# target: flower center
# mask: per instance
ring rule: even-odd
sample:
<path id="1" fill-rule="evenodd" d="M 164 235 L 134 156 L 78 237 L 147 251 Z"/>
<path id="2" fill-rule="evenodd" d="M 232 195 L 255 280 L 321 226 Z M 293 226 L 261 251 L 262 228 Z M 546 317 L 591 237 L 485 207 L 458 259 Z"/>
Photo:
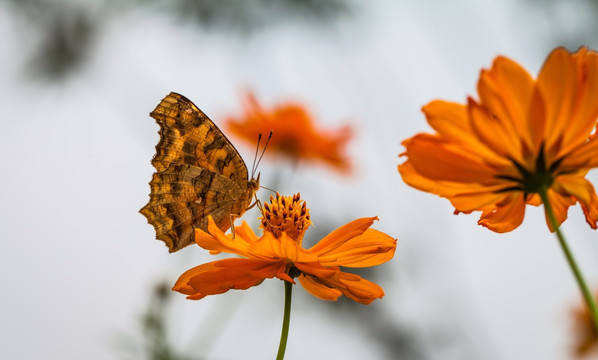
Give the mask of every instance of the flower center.
<path id="1" fill-rule="evenodd" d="M 542 192 L 549 188 L 554 181 L 556 170 L 561 161 L 557 161 L 548 168 L 547 169 L 544 153 L 544 145 L 542 144 L 537 158 L 536 159 L 535 170 L 530 171 L 521 164 L 514 160 L 511 160 L 521 176 L 519 177 L 515 177 L 506 175 L 498 177 L 500 178 L 517 182 L 518 185 L 501 190 L 501 192 L 510 191 L 523 191 L 525 195 Z"/>
<path id="2" fill-rule="evenodd" d="M 523 179 L 523 190 L 525 194 L 535 193 L 539 193 L 543 189 L 548 189 L 551 185 L 553 181 L 553 176 L 550 172 L 545 171 L 527 174 Z"/>
<path id="3" fill-rule="evenodd" d="M 270 196 L 270 203 L 264 203 L 262 214 L 262 223 L 261 228 L 265 231 L 271 232 L 275 237 L 279 237 L 283 231 L 294 240 L 301 242 L 304 233 L 311 223 L 310 219 L 309 210 L 306 206 L 305 201 L 301 200 L 299 193 L 288 197 L 284 197 L 277 193 L 275 198 Z"/>

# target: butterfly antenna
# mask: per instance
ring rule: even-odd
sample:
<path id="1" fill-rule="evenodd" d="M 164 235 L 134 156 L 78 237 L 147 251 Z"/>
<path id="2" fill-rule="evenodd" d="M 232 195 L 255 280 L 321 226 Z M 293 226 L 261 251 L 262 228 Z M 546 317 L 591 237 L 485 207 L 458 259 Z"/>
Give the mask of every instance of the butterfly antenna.
<path id="1" fill-rule="evenodd" d="M 256 151 L 254 159 L 254 162 L 252 166 L 252 178 L 255 173 L 264 155 L 270 140 L 272 138 L 273 132 L 271 130 L 267 139 L 261 154 L 260 155 L 258 159 L 258 155 L 259 145 L 262 135 L 261 132 L 258 137 L 258 146 L 256 147 Z"/>
<path id="2" fill-rule="evenodd" d="M 270 131 L 269 135 L 267 139 L 261 154 L 258 160 L 256 166 L 256 170 L 259 165 L 264 155 L 270 140 L 271 140 L 273 133 L 273 131 Z"/>
<path id="3" fill-rule="evenodd" d="M 255 153 L 251 170 L 251 178 L 254 178 L 255 172 L 257 167 L 256 163 L 258 156 L 259 151 L 259 147 L 261 140 L 262 135 L 260 132 L 258 135 L 258 139 Z"/>
<path id="4" fill-rule="evenodd" d="M 257 137 L 257 145 L 255 148 L 255 155 L 253 155 L 253 164 L 251 164 L 251 177 L 252 179 L 254 174 L 255 176 L 255 171 L 256 167 L 255 163 L 257 160 L 257 155 L 260 149 L 260 141 L 262 141 L 262 133 L 259 133 Z"/>

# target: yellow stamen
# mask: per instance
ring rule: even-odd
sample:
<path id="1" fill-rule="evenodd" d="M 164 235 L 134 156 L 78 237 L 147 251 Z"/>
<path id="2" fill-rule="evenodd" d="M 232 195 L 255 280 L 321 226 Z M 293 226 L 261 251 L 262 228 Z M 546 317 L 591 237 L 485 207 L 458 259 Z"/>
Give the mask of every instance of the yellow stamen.
<path id="1" fill-rule="evenodd" d="M 270 203 L 264 203 L 262 214 L 262 221 L 261 228 L 265 231 L 273 233 L 275 237 L 279 237 L 283 231 L 293 239 L 301 243 L 304 233 L 311 223 L 309 212 L 305 202 L 300 199 L 300 194 L 298 193 L 292 196 L 284 197 L 277 193 L 275 199 L 272 195 L 270 198 Z"/>

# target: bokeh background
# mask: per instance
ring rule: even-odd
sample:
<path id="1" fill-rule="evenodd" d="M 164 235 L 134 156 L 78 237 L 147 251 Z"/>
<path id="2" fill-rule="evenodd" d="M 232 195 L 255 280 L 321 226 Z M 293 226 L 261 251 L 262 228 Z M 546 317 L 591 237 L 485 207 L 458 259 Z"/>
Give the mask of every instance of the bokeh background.
<path id="1" fill-rule="evenodd" d="M 580 294 L 555 238 L 547 230 L 541 208 L 529 208 L 523 225 L 509 234 L 496 234 L 476 225 L 477 214 L 453 216 L 450 202 L 405 186 L 397 171 L 401 140 L 429 129 L 419 108 L 434 98 L 461 101 L 474 94 L 478 73 L 500 53 L 513 58 L 535 75 L 553 47 L 598 47 L 597 2 L 589 0 L 413 1 L 299 0 L 61 1 L 0 1 L 0 134 L 0 240 L 0 359 L 149 359 L 154 335 L 148 315 L 157 312 L 166 346 L 181 359 L 272 359 L 278 346 L 283 306 L 283 286 L 279 280 L 268 280 L 258 287 L 190 302 L 178 293 L 155 292 L 160 283 L 169 288 L 184 270 L 214 258 L 195 246 L 171 255 L 138 210 L 147 202 L 158 127 L 148 114 L 170 90 L 185 94 L 216 122 L 242 113 L 242 94 L 251 89 L 265 108 L 290 100 L 306 105 L 323 128 L 354 127 L 355 137 L 347 147 L 356 171 L 345 177 L 322 166 L 297 166 L 265 159 L 260 166 L 264 187 L 274 183 L 287 196 L 299 191 L 311 209 L 314 226 L 305 236 L 312 242 L 354 218 L 379 215 L 375 227 L 399 239 L 394 260 L 360 274 L 383 285 L 387 296 L 367 307 L 347 301 L 322 302 L 296 286 L 286 359 L 570 359 L 573 340 L 571 310 L 581 304 Z M 586 225 L 579 206 L 571 208 L 563 230 L 589 282 L 598 287 L 597 234 Z M 250 164 L 255 147 L 231 138 Z M 243 217 L 255 225 L 256 208 Z"/>

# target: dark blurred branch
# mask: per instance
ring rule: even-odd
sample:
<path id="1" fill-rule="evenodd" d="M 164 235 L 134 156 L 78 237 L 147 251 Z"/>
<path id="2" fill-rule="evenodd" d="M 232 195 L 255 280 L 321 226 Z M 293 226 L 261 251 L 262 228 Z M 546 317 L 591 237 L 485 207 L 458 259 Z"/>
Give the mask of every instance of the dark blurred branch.
<path id="1" fill-rule="evenodd" d="M 39 42 L 33 53 L 29 63 L 30 69 L 33 75 L 51 79 L 60 79 L 82 66 L 87 58 L 94 41 L 98 26 L 97 19 L 94 19 L 91 9 L 87 6 L 76 3 L 42 1 L 43 0 L 26 0 L 22 1 L 12 1 L 13 9 L 25 20 L 27 33 L 21 36 L 33 35 L 39 38 Z"/>
<path id="2" fill-rule="evenodd" d="M 294 20 L 308 21 L 324 23 L 333 19 L 338 16 L 349 13 L 350 7 L 347 1 L 339 0 L 247 0 L 243 1 L 233 0 L 185 0 L 169 1 L 156 1 L 157 4 L 168 7 L 181 17 L 189 19 L 206 28 L 217 30 L 236 31 L 240 34 L 246 34 L 256 29 Z"/>

